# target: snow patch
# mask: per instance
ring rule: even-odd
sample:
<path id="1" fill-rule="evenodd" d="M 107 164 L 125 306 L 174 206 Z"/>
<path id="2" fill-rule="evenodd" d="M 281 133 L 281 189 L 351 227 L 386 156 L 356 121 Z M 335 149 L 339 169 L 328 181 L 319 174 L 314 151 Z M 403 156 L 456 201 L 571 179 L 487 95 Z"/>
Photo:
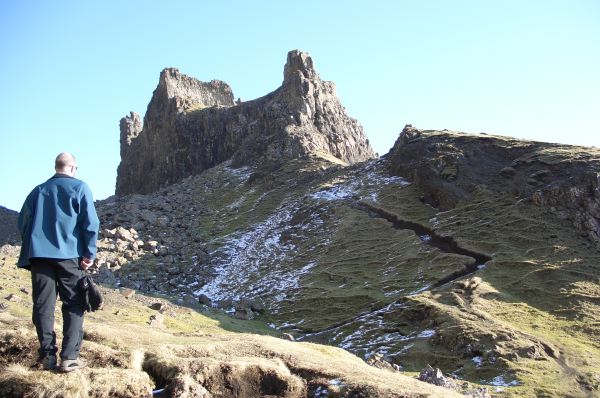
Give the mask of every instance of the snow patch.
<path id="1" fill-rule="evenodd" d="M 237 177 L 240 181 L 240 183 L 244 183 L 247 182 L 250 177 L 252 173 L 252 169 L 251 168 L 246 166 L 238 168 L 232 168 L 231 166 L 231 162 L 229 161 L 227 165 L 223 169 L 231 175 Z"/>
<path id="2" fill-rule="evenodd" d="M 421 288 L 411 292 L 406 296 L 412 296 L 423 292 L 427 290 L 431 287 L 431 284 L 429 284 Z"/>
<path id="3" fill-rule="evenodd" d="M 239 209 L 244 202 L 245 202 L 247 195 L 253 193 L 255 189 L 252 189 L 248 191 L 243 193 L 238 199 L 229 205 L 228 204 L 227 209 L 231 210 L 235 210 Z"/>
<path id="4" fill-rule="evenodd" d="M 294 246 L 290 244 L 283 244 L 280 240 L 281 233 L 292 216 L 292 208 L 283 208 L 276 212 L 262 223 L 257 224 L 249 230 L 232 234 L 225 240 L 220 248 L 211 253 L 212 264 L 216 277 L 210 282 L 192 293 L 196 296 L 204 294 L 216 300 L 227 298 L 238 298 L 237 291 L 253 291 L 253 287 L 258 287 L 262 284 L 264 289 L 281 290 L 288 287 L 288 282 L 275 279 L 277 268 L 268 273 L 269 278 L 252 285 L 251 277 L 256 277 L 260 275 L 259 271 L 265 266 L 272 264 L 281 264 L 289 251 L 293 250 Z"/>
<path id="5" fill-rule="evenodd" d="M 235 232 L 225 237 L 220 243 L 219 247 L 210 253 L 212 273 L 212 280 L 193 292 L 194 296 L 204 294 L 215 300 L 231 299 L 235 300 L 243 296 L 249 298 L 266 297 L 271 313 L 277 313 L 278 303 L 291 297 L 300 287 L 300 279 L 318 264 L 314 261 L 308 262 L 300 266 L 290 267 L 290 259 L 297 255 L 297 247 L 288 239 L 281 238 L 289 231 L 292 218 L 300 209 L 299 202 L 293 201 L 281 205 L 271 216 L 245 230 Z M 303 236 L 323 232 L 323 221 L 317 211 L 304 220 L 300 228 Z M 327 244 L 326 238 L 322 244 Z"/>
<path id="6" fill-rule="evenodd" d="M 316 192 L 310 195 L 311 199 L 330 201 L 341 200 L 349 198 L 357 194 L 357 187 L 355 183 L 352 183 L 348 185 L 340 184 L 324 190 Z"/>
<path id="7" fill-rule="evenodd" d="M 429 338 L 435 335 L 436 334 L 435 330 L 425 330 L 421 332 L 416 336 L 419 338 Z"/>
<path id="8" fill-rule="evenodd" d="M 400 296 L 404 289 L 398 289 L 396 290 L 388 291 L 383 293 L 385 297 L 393 297 Z"/>
<path id="9" fill-rule="evenodd" d="M 375 169 L 376 162 L 373 162 L 364 168 L 368 173 L 355 176 L 346 180 L 336 185 L 311 194 L 310 197 L 317 200 L 334 201 L 339 200 L 343 200 L 358 196 L 362 200 L 367 200 L 373 202 L 377 202 L 379 197 L 379 192 L 383 186 L 390 185 L 396 185 L 403 186 L 410 185 L 410 182 L 401 177 L 393 176 L 389 176 L 380 170 Z"/>
<path id="10" fill-rule="evenodd" d="M 504 387 L 516 386 L 520 383 L 516 380 L 509 381 L 505 380 L 503 375 L 499 375 L 492 379 L 491 381 L 487 382 L 487 384 L 495 386 Z"/>

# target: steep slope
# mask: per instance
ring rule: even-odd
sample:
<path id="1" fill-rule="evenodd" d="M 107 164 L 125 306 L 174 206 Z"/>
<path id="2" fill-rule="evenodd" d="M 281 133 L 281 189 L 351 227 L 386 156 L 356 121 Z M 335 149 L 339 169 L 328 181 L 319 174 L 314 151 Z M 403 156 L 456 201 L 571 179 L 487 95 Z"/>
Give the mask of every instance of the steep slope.
<path id="1" fill-rule="evenodd" d="M 334 83 L 321 80 L 309 55 L 298 51 L 290 51 L 287 58 L 282 86 L 273 92 L 254 100 L 234 103 L 231 89 L 225 82 L 217 81 L 205 83 L 181 74 L 176 68 L 162 70 L 159 83 L 148 106 L 143 125 L 138 114 L 132 113 L 121 120 L 121 162 L 119 166 L 116 188 L 117 195 L 136 193 L 148 193 L 231 159 L 235 167 L 265 162 L 293 159 L 312 154 L 336 157 L 340 162 L 353 163 L 369 159 L 375 156 L 358 122 L 348 116 L 337 98 Z"/>
<path id="2" fill-rule="evenodd" d="M 383 159 L 345 167 L 318 157 L 235 168 L 227 162 L 152 194 L 124 196 L 99 204 L 104 227 L 133 227 L 143 242 L 125 242 L 106 230 L 101 255 L 115 272 L 101 271 L 106 281 L 153 292 L 167 291 L 184 302 L 201 300 L 246 319 L 255 316 L 300 339 L 337 345 L 368 359 L 381 357 L 407 371 L 418 371 L 428 363 L 460 378 L 487 385 L 504 396 L 591 396 L 600 389 L 600 346 L 596 343 L 600 325 L 598 252 L 593 235 L 577 227 L 561 208 L 544 205 L 533 190 L 515 191 L 497 181 L 520 186 L 521 177 L 506 180 L 504 168 L 514 163 L 515 175 L 520 176 L 519 162 L 525 161 L 527 176 L 542 178 L 548 164 L 531 162 L 526 159 L 550 159 L 561 166 L 576 165 L 568 179 L 554 178 L 557 187 L 568 187 L 568 182 L 588 181 L 585 176 L 597 171 L 597 150 L 519 141 L 515 139 L 413 129 L 409 134 L 415 141 L 400 136 L 399 143 L 413 142 L 428 150 L 415 157 L 416 148 L 397 146 Z M 594 192 L 572 185 L 582 205 L 573 214 L 590 211 L 598 204 Z M 445 158 L 460 160 L 449 165 Z M 506 153 L 495 158 L 487 153 Z"/>

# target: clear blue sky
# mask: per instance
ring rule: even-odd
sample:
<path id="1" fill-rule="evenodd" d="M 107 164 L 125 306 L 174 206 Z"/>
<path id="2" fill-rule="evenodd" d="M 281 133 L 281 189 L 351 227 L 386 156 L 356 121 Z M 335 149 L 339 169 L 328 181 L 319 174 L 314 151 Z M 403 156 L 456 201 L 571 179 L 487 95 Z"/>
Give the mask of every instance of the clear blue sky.
<path id="1" fill-rule="evenodd" d="M 4 1 L 0 2 L 0 205 L 18 210 L 29 190 L 53 174 L 53 158 L 67 149 L 79 158 L 79 177 L 89 184 L 98 200 L 113 194 L 119 157 L 119 119 L 132 110 L 143 115 L 162 68 L 172 66 L 203 81 L 220 78 L 230 84 L 236 96 L 248 100 L 269 93 L 281 84 L 287 51 L 295 48 L 310 52 L 322 79 L 334 81 L 343 105 L 363 126 L 376 151 L 385 155 L 406 123 L 422 128 L 491 133 L 547 141 L 600 147 L 600 1 L 590 0 L 536 1 L 400 1 L 190 1 L 114 0 L 94 1 Z"/>

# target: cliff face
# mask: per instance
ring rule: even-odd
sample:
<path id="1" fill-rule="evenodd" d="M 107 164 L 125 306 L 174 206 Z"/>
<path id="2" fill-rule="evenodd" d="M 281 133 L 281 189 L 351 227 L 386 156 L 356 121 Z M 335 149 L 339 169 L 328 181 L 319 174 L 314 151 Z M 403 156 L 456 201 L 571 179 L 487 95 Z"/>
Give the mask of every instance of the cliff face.
<path id="1" fill-rule="evenodd" d="M 234 106 L 233 93 L 226 83 L 215 80 L 205 83 L 184 75 L 174 68 L 166 68 L 161 73 L 158 85 L 148 106 L 143 126 L 139 115 L 134 112 L 120 120 L 121 163 L 118 168 L 117 184 L 116 189 L 117 194 L 140 193 L 148 193 L 188 175 L 204 170 L 209 165 L 217 164 L 227 158 L 227 150 L 221 145 L 216 145 L 215 139 L 206 139 L 207 132 L 189 131 L 186 124 L 180 122 L 187 111 L 212 107 L 213 111 L 220 108 Z M 199 143 L 211 141 L 213 146 L 202 147 Z"/>
<path id="2" fill-rule="evenodd" d="M 412 180 L 424 189 L 427 201 L 444 210 L 452 208 L 459 202 L 468 198 L 479 188 L 512 194 L 516 198 L 530 201 L 561 218 L 571 221 L 578 231 L 593 240 L 600 248 L 600 151 L 589 148 L 522 140 L 506 137 L 483 135 L 478 136 L 448 131 L 428 131 L 416 129 L 409 125 L 405 127 L 388 156 L 392 173 Z"/>
<path id="3" fill-rule="evenodd" d="M 288 55 L 282 86 L 270 94 L 252 101 L 234 103 L 232 91 L 226 83 L 218 81 L 205 83 L 181 74 L 175 69 L 164 69 L 148 107 L 142 129 L 137 113 L 121 119 L 121 163 L 118 169 L 116 195 L 152 192 L 188 176 L 197 174 L 230 158 L 236 167 L 255 164 L 265 159 L 277 161 L 315 155 L 333 156 L 347 163 L 359 162 L 375 157 L 359 123 L 348 116 L 336 96 L 334 83 L 321 80 L 309 55 L 298 51 L 291 51 Z"/>

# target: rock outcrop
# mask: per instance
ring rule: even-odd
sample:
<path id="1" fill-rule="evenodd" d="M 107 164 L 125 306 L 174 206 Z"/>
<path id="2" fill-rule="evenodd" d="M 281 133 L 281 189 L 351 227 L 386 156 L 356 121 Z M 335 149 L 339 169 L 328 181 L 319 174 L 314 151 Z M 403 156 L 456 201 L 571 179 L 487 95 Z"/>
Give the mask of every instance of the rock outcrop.
<path id="1" fill-rule="evenodd" d="M 120 121 L 120 155 L 123 160 L 127 155 L 127 151 L 132 142 L 139 134 L 142 130 L 143 125 L 140 115 L 134 112 L 130 112 L 130 115 L 123 117 Z"/>
<path id="2" fill-rule="evenodd" d="M 265 160 L 277 161 L 315 155 L 333 156 L 349 164 L 376 157 L 359 123 L 348 116 L 336 96 L 334 83 L 321 80 L 309 55 L 299 51 L 291 51 L 288 55 L 282 86 L 266 96 L 251 101 L 234 103 L 232 91 L 226 83 L 215 80 L 205 83 L 179 73 L 177 69 L 162 70 L 159 83 L 148 106 L 142 130 L 136 113 L 121 119 L 121 162 L 119 166 L 116 188 L 117 195 L 153 192 L 164 186 L 201 172 L 231 158 L 235 167 L 255 164 Z"/>
<path id="3" fill-rule="evenodd" d="M 148 106 L 143 126 L 138 115 L 134 112 L 120 120 L 121 162 L 119 166 L 116 188 L 117 194 L 140 193 L 147 193 L 155 191 L 161 186 L 175 182 L 184 177 L 201 171 L 226 159 L 231 155 L 224 144 L 219 142 L 220 128 L 216 125 L 209 131 L 195 131 L 183 121 L 187 112 L 192 112 L 207 108 L 213 111 L 233 106 L 233 93 L 226 83 L 216 80 L 205 83 L 182 74 L 176 68 L 166 68 L 161 73 L 158 85 Z"/>
<path id="4" fill-rule="evenodd" d="M 589 236 L 600 248 L 600 151 L 596 149 L 558 144 L 528 141 L 506 137 L 486 135 L 476 135 L 447 131 L 435 131 L 419 130 L 407 124 L 387 157 L 391 173 L 408 178 L 423 188 L 428 202 L 443 210 L 451 209 L 460 201 L 468 197 L 480 186 L 492 191 L 512 194 L 518 199 L 531 200 L 534 204 L 546 208 L 560 218 L 570 220 L 581 234 Z"/>
<path id="5" fill-rule="evenodd" d="M 9 244 L 17 244 L 20 240 L 19 231 L 18 233 L 17 226 L 18 212 L 8 209 L 4 207 L 0 206 L 0 245 Z"/>

